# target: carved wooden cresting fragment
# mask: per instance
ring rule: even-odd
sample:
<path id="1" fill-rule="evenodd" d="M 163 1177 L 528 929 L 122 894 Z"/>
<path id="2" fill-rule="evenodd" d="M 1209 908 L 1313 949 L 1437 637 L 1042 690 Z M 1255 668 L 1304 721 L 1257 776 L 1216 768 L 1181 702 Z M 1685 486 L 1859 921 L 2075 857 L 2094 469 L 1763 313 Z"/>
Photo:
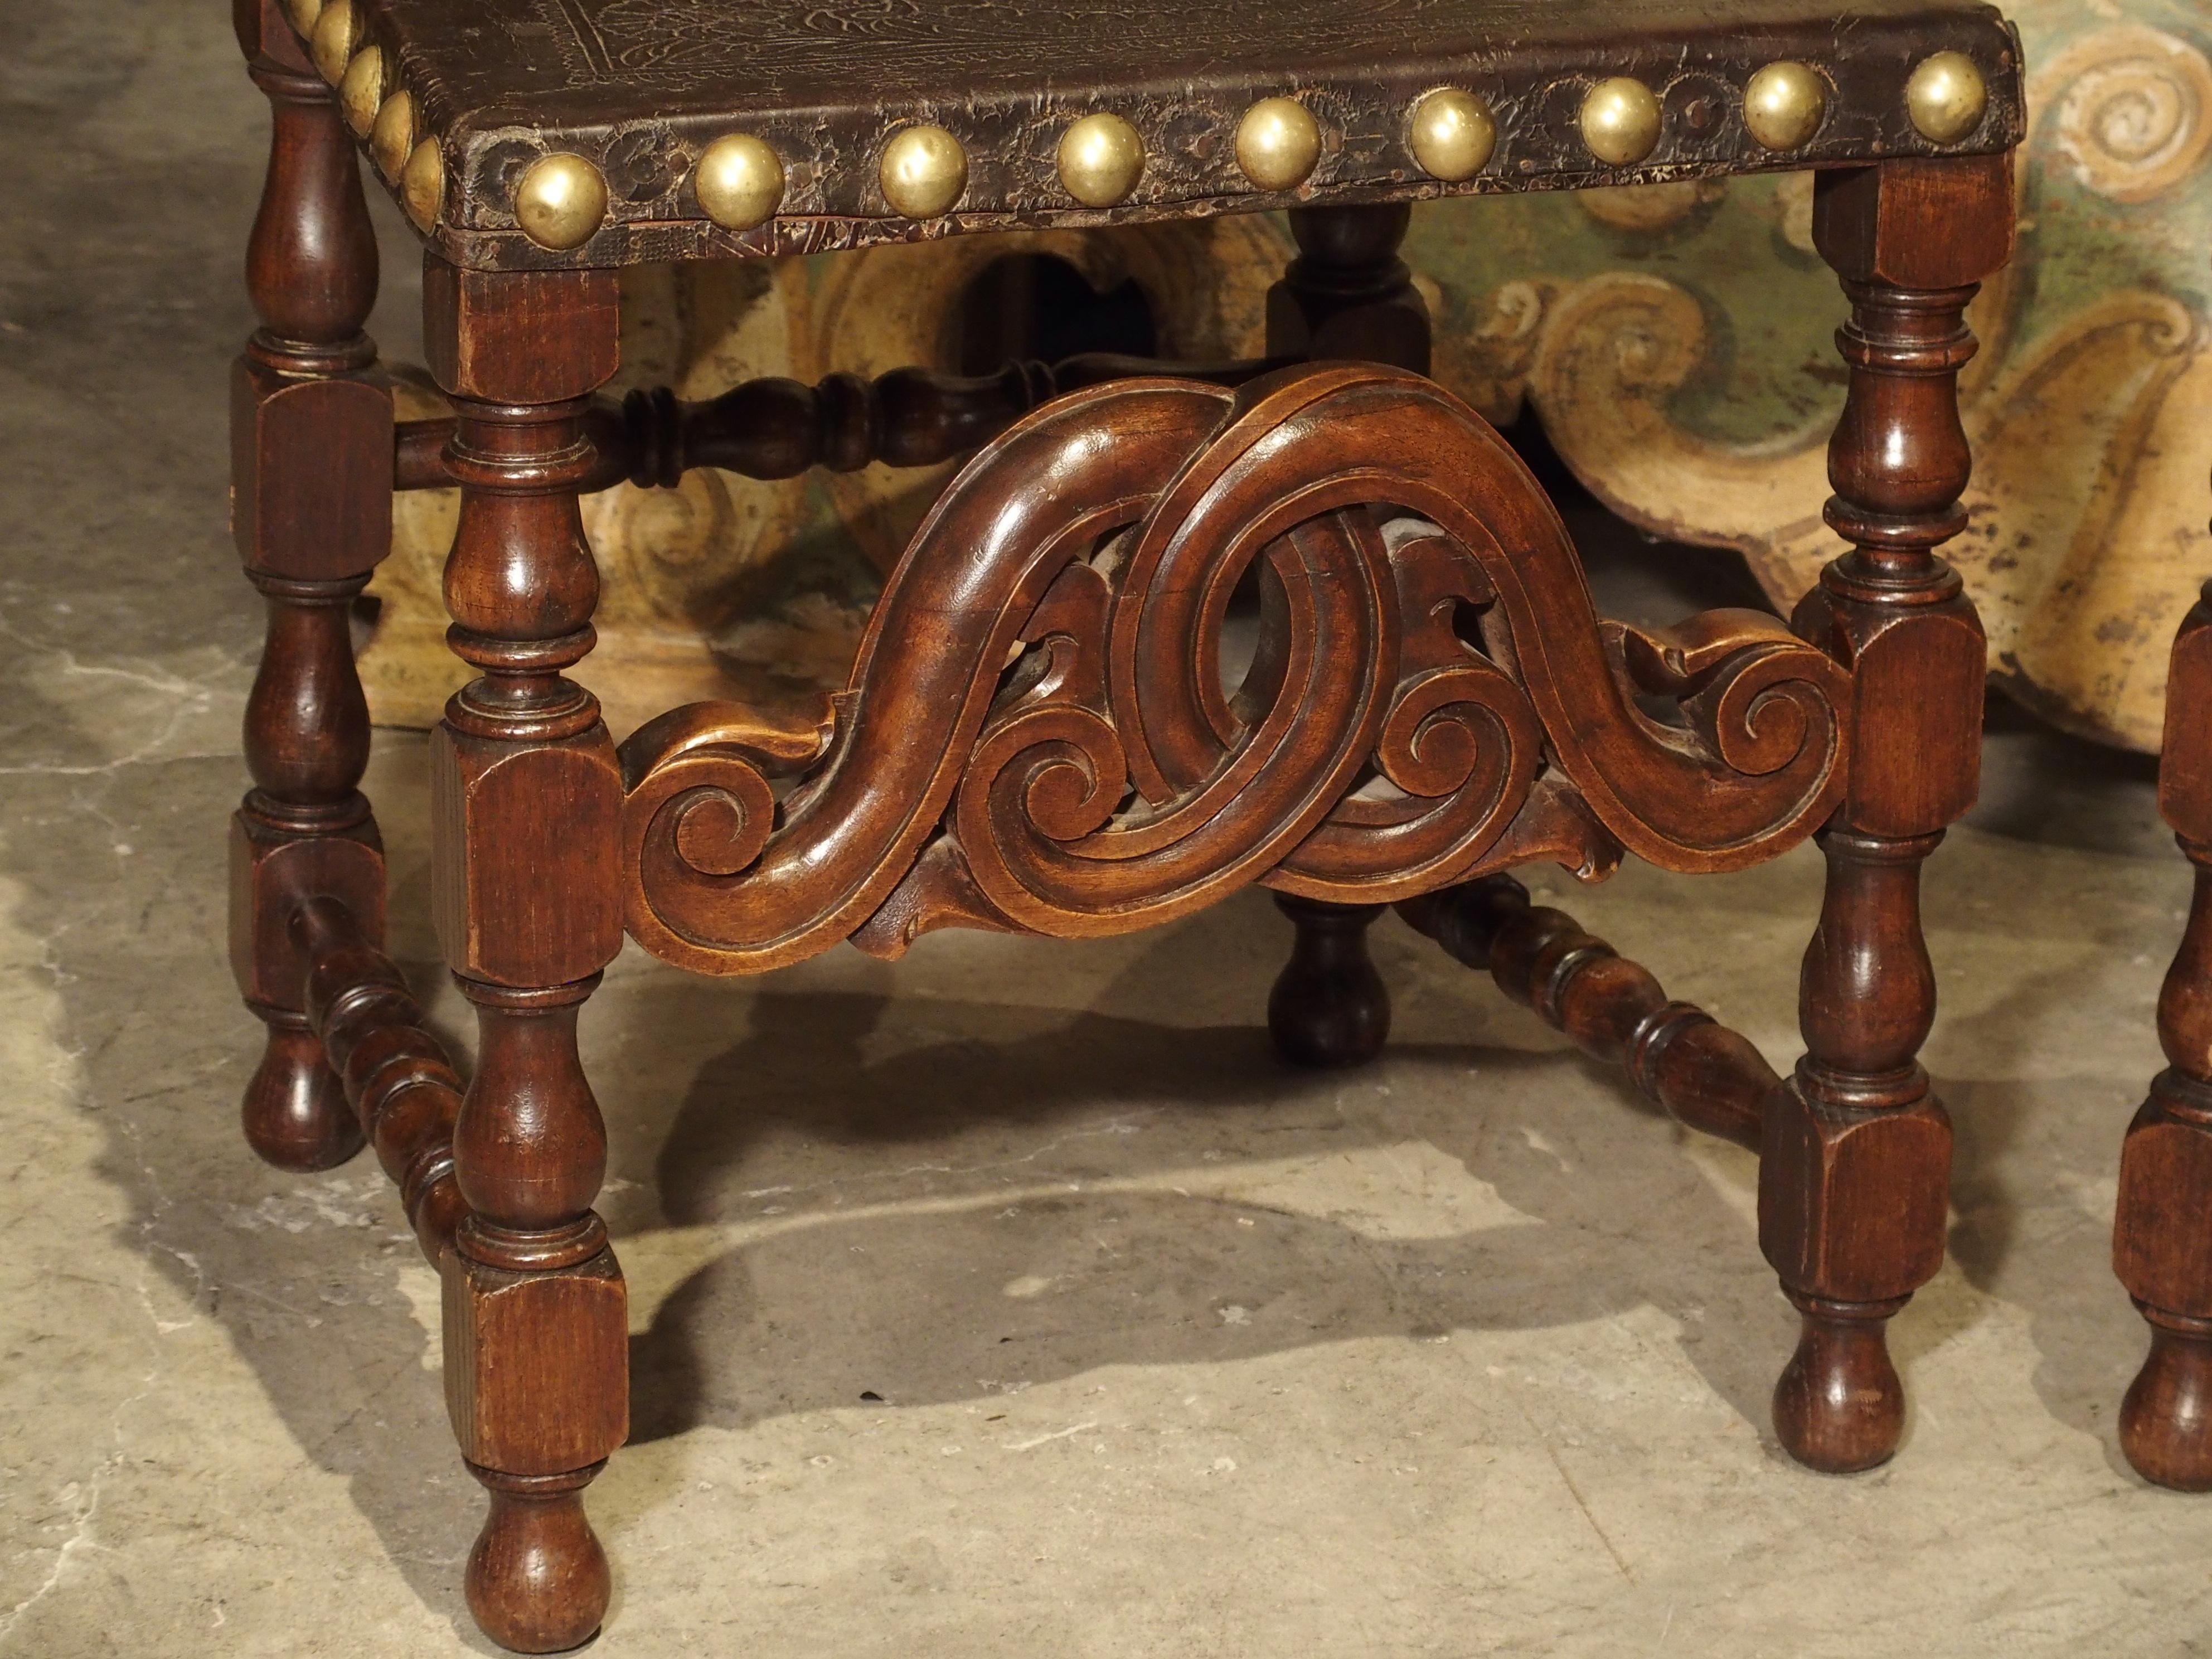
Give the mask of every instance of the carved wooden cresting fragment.
<path id="1" fill-rule="evenodd" d="M 1358 15 L 1297 0 L 1261 32 L 1221 16 L 1066 3 L 1024 12 L 927 3 L 889 13 L 623 0 L 239 0 L 240 33 L 277 122 L 248 276 L 262 319 L 234 382 L 238 538 L 271 621 L 246 735 L 254 781 L 234 832 L 233 961 L 270 1041 L 246 1103 L 248 1139 L 288 1168 L 322 1168 L 371 1139 L 442 1283 L 448 1416 L 489 1509 L 464 1581 L 477 1622 L 507 1648 L 553 1652 L 591 1638 L 613 1584 L 581 1495 L 628 1433 L 627 1298 L 597 1199 L 608 1140 L 577 1050 L 577 1016 L 623 939 L 702 972 L 768 972 L 847 941 L 885 957 L 945 926 L 1073 938 L 1167 923 L 1254 883 L 1272 888 L 1297 935 L 1268 1015 L 1285 1057 L 1336 1065 L 1372 1055 L 1389 1021 L 1365 934 L 1390 906 L 1693 1126 L 1760 1151 L 1760 1243 L 1805 1323 L 1774 1402 L 1782 1443 L 1815 1468 L 1864 1468 L 1894 1449 L 1904 1409 L 1884 1327 L 1941 1261 L 1950 1127 L 1916 1058 L 1935 1000 L 1917 908 L 1919 865 L 1973 796 L 1983 642 L 1972 606 L 1934 550 L 1959 531 L 1968 458 L 1955 407 L 1966 301 L 2009 252 L 2019 64 L 2002 20 L 1961 0 L 1894 0 L 1841 14 L 1807 0 L 1388 3 Z M 1792 620 L 1724 609 L 1650 629 L 1599 619 L 1565 527 L 1527 466 L 1479 415 L 1428 379 L 1429 318 L 1398 251 L 1411 196 L 1821 162 L 1816 239 L 1845 282 L 1850 402 L 1832 446 L 1831 524 L 1853 544 Z M 1190 368 L 1094 358 L 961 379 L 921 370 L 749 383 L 709 403 L 597 395 L 617 372 L 615 264 L 669 254 L 752 253 L 1030 223 L 1113 222 L 1288 203 L 1299 254 L 1268 296 L 1265 359 Z M 669 708 L 617 745 L 576 670 L 591 654 L 599 583 L 577 497 L 619 480 L 665 488 L 705 465 L 761 477 L 939 461 L 973 450 L 890 573 L 845 689 L 802 719 L 727 701 Z M 432 741 L 433 909 L 446 963 L 477 1016 L 478 1060 L 465 1089 L 380 944 L 383 874 L 360 781 L 368 732 L 344 613 L 388 540 L 392 489 L 455 485 L 461 499 L 443 587 L 453 651 L 474 671 Z M 1741 870 L 1817 834 L 1830 880 L 1802 983 L 1806 1056 L 1790 1077 L 1504 873 L 1543 860 L 1600 880 L 1629 854 L 1683 872 Z M 376 272 L 349 125 L 424 232 L 428 364 L 453 418 L 398 423 L 362 333 Z M 2158 1400 L 2194 1399 L 2212 1301 L 2154 1243 L 2134 1286 L 2160 1328 Z M 2184 1041 L 2130 1152 L 2148 1211 L 2197 1195 L 2170 1176 L 2204 1146 Z"/>
<path id="2" fill-rule="evenodd" d="M 1422 377 L 1370 366 L 1282 370 L 1235 393 L 1179 381 L 1121 382 L 1060 400 L 985 449 L 941 498 L 878 603 L 851 684 L 810 728 L 774 727 L 740 705 L 691 705 L 643 728 L 623 746 L 629 932 L 658 955 L 705 972 L 756 972 L 801 959 L 848 937 L 885 955 L 948 923 L 1067 936 L 1123 932 L 1174 919 L 1255 879 L 1304 899 L 1381 905 L 1571 846 L 1573 864 L 1598 864 L 1616 844 L 1684 871 L 1742 868 L 1805 837 L 1844 790 L 1849 678 L 1832 659 L 1759 613 L 1712 613 L 1665 637 L 1600 628 L 1565 531 L 1518 459 L 1480 419 Z M 1256 562 L 1263 596 L 1258 671 L 1231 699 L 1214 669 L 1228 598 Z M 1663 726 L 1638 708 L 1636 693 L 1676 697 L 1681 723 Z M 1378 525 L 1370 507 L 1387 501 L 1405 512 Z"/>

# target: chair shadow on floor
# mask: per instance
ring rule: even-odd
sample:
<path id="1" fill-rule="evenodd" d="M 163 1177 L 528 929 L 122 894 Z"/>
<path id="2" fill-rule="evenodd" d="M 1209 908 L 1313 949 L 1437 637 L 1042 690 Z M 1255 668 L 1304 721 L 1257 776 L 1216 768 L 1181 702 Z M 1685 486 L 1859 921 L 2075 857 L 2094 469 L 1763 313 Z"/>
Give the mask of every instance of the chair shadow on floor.
<path id="1" fill-rule="evenodd" d="M 698 1233 L 704 1252 L 633 1340 L 633 1442 L 859 1404 L 867 1394 L 896 1407 L 957 1401 L 1112 1364 L 1218 1364 L 1322 1342 L 1582 1322 L 1650 1304 L 1682 1326 L 1685 1352 L 1713 1390 L 1765 1434 L 1768 1395 L 1796 1332 L 1743 1214 L 1674 1144 L 1686 1137 L 1469 974 L 1467 1001 L 1486 1004 L 1471 1042 L 1395 1042 L 1373 1069 L 1302 1074 L 1277 1062 L 1257 1022 L 1266 981 L 1249 986 L 1253 1024 L 1191 1028 L 1095 1011 L 1065 1014 L 981 1001 L 927 1004 L 908 1042 L 902 1004 L 872 994 L 753 994 L 749 1034 L 701 1066 L 658 1156 L 665 1224 Z M 1286 1205 L 1203 1179 L 1255 1161 L 1340 1160 L 1413 1143 L 1431 1145 L 1495 1194 L 1496 1223 L 1464 1231 L 1360 1225 L 1320 1206 Z M 1123 971 L 1144 994 L 1110 992 L 1097 1002 L 1172 1006 L 1213 963 L 1249 956 L 1220 935 L 1254 925 L 1244 900 L 1165 933 Z M 672 990 L 668 1013 L 721 995 L 696 985 Z"/>

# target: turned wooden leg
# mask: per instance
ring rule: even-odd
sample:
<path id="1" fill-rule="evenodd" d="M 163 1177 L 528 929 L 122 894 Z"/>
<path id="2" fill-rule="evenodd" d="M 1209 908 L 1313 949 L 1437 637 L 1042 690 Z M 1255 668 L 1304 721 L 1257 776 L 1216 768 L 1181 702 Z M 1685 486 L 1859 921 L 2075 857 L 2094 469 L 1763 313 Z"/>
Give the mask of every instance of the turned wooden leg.
<path id="1" fill-rule="evenodd" d="M 2124 1142 L 2115 1230 L 2114 1268 L 2151 1328 L 2151 1351 L 2122 1403 L 2119 1443 L 2130 1462 L 2147 1480 L 2185 1491 L 2212 1490 L 2212 586 L 2183 623 L 2172 653 L 2160 774 L 2160 806 L 2196 872 L 2193 901 L 2183 939 L 2161 988 L 2158 1016 L 2160 1037 L 2169 1066 L 2154 1083 Z"/>
<path id="2" fill-rule="evenodd" d="M 1870 1468 L 1893 1455 L 1905 1424 L 1905 1393 L 1886 1348 L 1887 1322 L 1942 1263 L 1952 1127 L 1916 1056 L 1933 1023 L 1936 986 L 1919 921 L 1920 865 L 1976 795 L 1985 640 L 1958 578 L 1934 550 L 1962 528 L 1971 457 L 1957 413 L 1956 376 L 1975 348 L 1962 316 L 1978 282 L 2009 256 L 2013 202 L 2008 157 L 1911 162 L 1821 175 L 1816 202 L 1816 239 L 1853 303 L 1838 342 L 1851 373 L 1846 408 L 1831 447 L 1829 524 L 1853 545 L 1800 606 L 1793 626 L 1854 671 L 1852 732 L 1846 802 L 1817 838 L 1828 864 L 1823 912 L 1803 963 L 1799 1012 L 1808 1052 L 1764 1115 L 1759 1192 L 1761 1247 L 1802 1317 L 1802 1337 L 1774 1393 L 1774 1425 L 1784 1446 L 1802 1463 L 1832 1473 Z"/>
<path id="3" fill-rule="evenodd" d="M 1267 342 L 1269 358 L 1361 359 L 1429 374 L 1431 330 L 1426 308 L 1397 252 L 1410 220 L 1410 207 L 1397 205 L 1296 209 L 1288 216 L 1300 253 L 1267 295 Z M 1380 1054 L 1390 1026 L 1389 989 L 1368 955 L 1366 932 L 1383 907 L 1345 906 L 1278 895 L 1277 903 L 1297 929 L 1292 955 L 1271 990 L 1268 1025 L 1279 1053 L 1296 1065 L 1334 1066 L 1361 1063 Z"/>
<path id="4" fill-rule="evenodd" d="M 1320 1068 L 1358 1063 L 1376 1057 L 1387 1040 L 1391 1014 L 1389 990 L 1368 953 L 1367 931 L 1386 907 L 1338 905 L 1278 893 L 1274 902 L 1296 927 L 1292 955 L 1272 987 L 1267 1010 L 1270 1031 L 1279 1054 L 1294 1064 Z"/>
<path id="5" fill-rule="evenodd" d="M 242 1125 L 250 1145 L 270 1163 L 299 1171 L 334 1166 L 361 1148 L 361 1130 L 303 1012 L 303 964 L 287 929 L 300 899 L 319 891 L 341 896 L 374 937 L 380 935 L 385 891 L 380 841 L 359 784 L 368 758 L 369 723 L 349 641 L 348 608 L 391 544 L 392 410 L 388 392 L 369 378 L 375 348 L 362 330 L 377 292 L 377 255 L 352 149 L 331 89 L 307 62 L 282 17 L 241 7 L 240 38 L 273 115 L 270 165 L 248 249 L 246 283 L 261 324 L 234 366 L 232 382 L 234 530 L 246 573 L 267 602 L 267 641 L 244 721 L 244 749 L 254 784 L 233 820 L 230 954 L 242 995 L 269 1030 L 264 1055 L 245 1095 Z"/>
<path id="6" fill-rule="evenodd" d="M 469 1210 L 442 1264 L 448 1411 L 471 1471 L 491 1492 L 490 1510 L 465 1571 L 468 1603 L 486 1635 L 509 1649 L 541 1653 L 576 1646 L 597 1630 L 610 1598 L 609 1565 L 582 1510 L 581 1492 L 628 1433 L 627 1325 L 623 1280 L 592 1203 L 605 1172 L 605 1127 L 577 1054 L 576 1015 L 623 939 L 617 874 L 621 781 L 612 744 L 592 696 L 564 676 L 590 649 L 598 579 L 576 507 L 576 489 L 593 463 L 581 421 L 589 393 L 615 372 L 617 310 L 613 279 L 604 272 L 489 274 L 461 271 L 433 258 L 425 268 L 426 335 L 432 370 L 459 415 L 446 460 L 463 487 L 459 529 L 445 579 L 453 647 L 481 675 L 452 700 L 433 743 L 435 920 L 448 964 L 478 1017 L 480 1058 L 453 1134 L 456 1178 Z"/>

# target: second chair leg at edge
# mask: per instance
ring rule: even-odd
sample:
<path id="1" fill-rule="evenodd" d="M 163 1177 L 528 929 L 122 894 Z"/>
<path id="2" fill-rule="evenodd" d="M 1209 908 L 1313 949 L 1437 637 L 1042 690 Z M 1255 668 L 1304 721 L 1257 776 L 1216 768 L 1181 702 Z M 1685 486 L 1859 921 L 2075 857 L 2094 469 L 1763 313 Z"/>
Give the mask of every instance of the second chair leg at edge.
<path id="1" fill-rule="evenodd" d="M 2182 942 L 2166 974 L 2159 1002 L 2157 1027 L 2170 1066 L 2154 1079 L 2123 1142 L 2114 1232 L 2113 1269 L 2150 1328 L 2150 1349 L 2122 1405 L 2118 1431 L 2124 1455 L 2146 1480 L 2182 1491 L 2212 1491 L 2212 848 L 2183 835 L 2179 844 L 2196 868 L 2194 898 Z M 2192 742 L 2170 716 L 2162 803 L 2169 817 L 2193 820 L 2195 802 L 2185 799 L 2178 757 Z M 2184 648 L 2177 647 L 2173 684 L 2186 698 L 2194 670 Z"/>

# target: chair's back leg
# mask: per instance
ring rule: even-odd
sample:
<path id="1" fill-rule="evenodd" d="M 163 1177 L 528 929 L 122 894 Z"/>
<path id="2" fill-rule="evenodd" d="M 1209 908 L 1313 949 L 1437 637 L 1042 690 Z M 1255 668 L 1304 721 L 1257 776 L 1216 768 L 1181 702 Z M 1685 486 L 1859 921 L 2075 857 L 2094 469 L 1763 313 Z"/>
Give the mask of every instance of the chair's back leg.
<path id="1" fill-rule="evenodd" d="M 368 757 L 369 721 L 349 643 L 349 608 L 390 546 L 393 420 L 389 392 L 372 377 L 375 347 L 362 331 L 377 292 L 377 254 L 354 153 L 331 89 L 314 71 L 271 0 L 240 9 L 241 43 L 274 114 L 270 169 L 248 250 L 246 283 L 260 322 L 232 376 L 233 527 L 248 577 L 267 599 L 267 641 L 244 721 L 244 748 L 254 785 L 233 820 L 231 958 L 243 996 L 268 1027 L 267 1049 L 244 1097 L 246 1139 L 267 1161 L 291 1170 L 325 1169 L 349 1158 L 362 1144 L 362 1132 L 303 1012 L 304 962 L 289 933 L 292 911 L 318 893 L 342 900 L 372 943 L 381 938 L 384 866 L 377 830 L 359 787 Z"/>

